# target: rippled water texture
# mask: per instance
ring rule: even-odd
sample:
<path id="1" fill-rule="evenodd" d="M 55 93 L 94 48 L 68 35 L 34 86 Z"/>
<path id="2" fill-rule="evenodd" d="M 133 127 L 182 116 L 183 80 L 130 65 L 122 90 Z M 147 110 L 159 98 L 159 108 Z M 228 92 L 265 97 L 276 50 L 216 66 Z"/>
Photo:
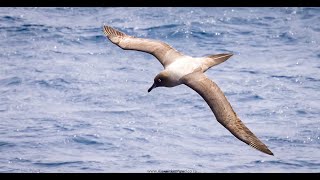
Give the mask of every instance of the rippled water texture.
<path id="1" fill-rule="evenodd" d="M 148 170 L 187 170 L 201 172 L 320 172 L 320 95 L 320 8 L 0 8 L 0 15 L 0 172 L 148 172 Z M 183 85 L 173 88 L 158 88 L 147 94 L 155 76 L 163 67 L 153 56 L 140 52 L 122 50 L 104 37 L 102 30 L 103 24 L 108 24 L 130 35 L 163 40 L 187 55 L 198 56 L 230 52 L 235 54 L 229 60 L 209 70 L 206 74 L 219 85 L 244 123 L 274 152 L 275 156 L 268 156 L 239 141 L 218 123 L 207 105 L 197 93 Z"/>

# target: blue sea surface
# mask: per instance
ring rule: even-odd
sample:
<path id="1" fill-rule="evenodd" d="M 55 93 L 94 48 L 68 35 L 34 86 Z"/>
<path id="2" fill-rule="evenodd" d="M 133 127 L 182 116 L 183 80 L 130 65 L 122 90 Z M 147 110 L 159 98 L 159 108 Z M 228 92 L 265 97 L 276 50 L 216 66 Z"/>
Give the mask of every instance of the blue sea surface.
<path id="1" fill-rule="evenodd" d="M 230 8 L 163 7 L 151 8 L 46 8 L 0 8 L 0 172 L 168 172 L 173 171 L 196 172 L 320 172 L 320 8 Z M 266 144 L 275 155 L 271 156 L 261 153 L 235 138 L 231 133 L 218 123 L 207 104 L 196 92 L 184 85 L 171 88 L 157 88 L 148 94 L 147 89 L 153 84 L 153 78 L 164 68 L 152 55 L 136 51 L 125 51 L 110 42 L 104 35 L 102 29 L 104 23 L 133 36 L 161 40 L 187 55 L 198 57 L 221 53 L 231 53 L 235 54 L 229 60 L 208 70 L 206 75 L 219 85 L 241 120 Z"/>

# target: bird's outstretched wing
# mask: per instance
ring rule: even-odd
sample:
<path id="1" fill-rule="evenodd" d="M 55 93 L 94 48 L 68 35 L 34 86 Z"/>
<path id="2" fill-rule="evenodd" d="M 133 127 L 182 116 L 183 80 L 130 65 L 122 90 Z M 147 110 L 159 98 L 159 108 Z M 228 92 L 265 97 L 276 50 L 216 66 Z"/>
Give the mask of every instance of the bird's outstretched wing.
<path id="1" fill-rule="evenodd" d="M 198 71 L 193 73 L 186 75 L 181 79 L 183 83 L 194 90 L 201 95 L 204 100 L 205 100 L 213 112 L 218 122 L 231 132 L 235 137 L 258 150 L 270 155 L 274 155 L 273 154 L 264 143 L 263 143 L 249 130 L 237 116 L 224 94 L 216 84 L 208 78 L 201 72 Z"/>
<path id="2" fill-rule="evenodd" d="M 126 35 L 126 34 L 115 29 L 109 26 L 104 26 L 104 32 L 106 36 L 107 36 L 109 40 L 120 47 L 125 50 L 135 50 L 145 52 L 151 54 L 157 58 L 164 67 L 165 67 L 171 63 L 177 58 L 182 56 L 184 55 L 173 48 L 169 45 L 163 42 L 150 39 L 138 38 L 132 36 Z"/>

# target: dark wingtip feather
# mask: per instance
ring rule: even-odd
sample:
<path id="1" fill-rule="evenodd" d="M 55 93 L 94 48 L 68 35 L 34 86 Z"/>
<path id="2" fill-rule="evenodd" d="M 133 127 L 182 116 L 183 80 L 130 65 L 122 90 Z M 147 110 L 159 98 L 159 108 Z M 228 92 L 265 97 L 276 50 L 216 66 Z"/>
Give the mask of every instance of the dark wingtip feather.
<path id="1" fill-rule="evenodd" d="M 125 34 L 109 26 L 105 25 L 103 26 L 105 35 L 109 37 L 110 36 L 118 36 L 122 37 L 120 36 L 125 36 Z"/>
<path id="2" fill-rule="evenodd" d="M 273 152 L 272 152 L 268 149 L 264 152 L 270 155 L 274 156 Z"/>
<path id="3" fill-rule="evenodd" d="M 265 145 L 261 142 L 260 141 L 261 144 L 250 143 L 249 145 L 254 148 L 260 151 L 269 155 L 275 156 L 274 155 L 269 149 L 268 149 L 266 145 Z"/>

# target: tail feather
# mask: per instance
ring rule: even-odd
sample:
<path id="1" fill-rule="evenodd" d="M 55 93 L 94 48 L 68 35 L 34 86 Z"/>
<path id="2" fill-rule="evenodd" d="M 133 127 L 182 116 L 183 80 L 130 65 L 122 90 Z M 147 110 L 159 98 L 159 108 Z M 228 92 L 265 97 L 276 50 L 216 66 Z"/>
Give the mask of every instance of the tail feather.
<path id="1" fill-rule="evenodd" d="M 204 66 L 203 71 L 204 72 L 208 69 L 225 61 L 230 58 L 233 54 L 229 53 L 227 54 L 221 54 L 211 55 L 204 58 L 204 64 L 203 62 Z"/>

